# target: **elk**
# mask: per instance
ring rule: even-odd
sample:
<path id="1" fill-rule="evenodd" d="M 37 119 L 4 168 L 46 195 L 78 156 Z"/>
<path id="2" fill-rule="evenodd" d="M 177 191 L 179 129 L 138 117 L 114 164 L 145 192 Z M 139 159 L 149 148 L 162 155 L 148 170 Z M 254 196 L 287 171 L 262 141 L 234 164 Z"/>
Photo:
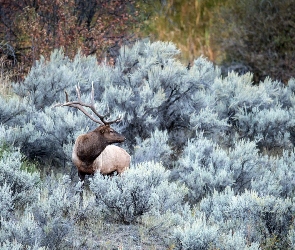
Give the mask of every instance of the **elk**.
<path id="1" fill-rule="evenodd" d="M 93 84 L 92 82 L 91 100 L 90 104 L 83 103 L 81 100 L 80 87 L 76 86 L 78 101 L 69 101 L 67 92 L 65 92 L 66 98 L 66 102 L 62 104 L 57 104 L 54 106 L 67 106 L 77 108 L 93 121 L 101 125 L 89 133 L 79 135 L 75 142 L 72 154 L 72 161 L 77 168 L 79 177 L 82 182 L 85 178 L 85 175 L 93 175 L 96 171 L 100 171 L 103 175 L 110 174 L 116 171 L 119 173 L 123 172 L 129 165 L 130 161 L 130 155 L 124 150 L 118 147 L 113 147 L 109 148 L 101 155 L 102 152 L 110 145 L 114 143 L 120 143 L 125 141 L 125 137 L 114 130 L 110 125 L 121 121 L 121 117 L 111 121 L 107 121 L 105 117 L 97 112 L 94 106 L 94 91 Z M 99 118 L 99 120 L 88 113 L 84 107 L 90 108 L 95 115 Z M 128 166 L 122 167 L 122 164 L 114 163 L 117 162 L 128 162 L 128 155 L 129 157 L 129 161 Z"/>

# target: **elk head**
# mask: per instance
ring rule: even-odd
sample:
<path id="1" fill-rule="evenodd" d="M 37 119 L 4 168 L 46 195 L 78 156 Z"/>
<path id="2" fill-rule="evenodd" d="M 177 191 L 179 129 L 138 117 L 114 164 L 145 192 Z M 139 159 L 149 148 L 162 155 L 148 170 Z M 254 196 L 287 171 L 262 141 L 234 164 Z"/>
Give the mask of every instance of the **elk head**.
<path id="1" fill-rule="evenodd" d="M 76 166 L 81 180 L 83 180 L 86 174 L 92 174 L 96 171 L 93 163 L 95 160 L 107 146 L 111 144 L 125 141 L 125 137 L 117 132 L 109 126 L 112 124 L 121 121 L 121 117 L 111 121 L 107 121 L 105 117 L 97 112 L 94 106 L 94 90 L 92 82 L 91 100 L 91 104 L 86 104 L 81 101 L 80 87 L 76 85 L 76 90 L 78 98 L 78 101 L 69 101 L 67 92 L 65 92 L 66 98 L 66 102 L 62 104 L 58 104 L 54 106 L 68 106 L 73 107 L 78 109 L 82 112 L 93 121 L 101 125 L 96 129 L 86 134 L 81 135 L 77 138 L 73 149 L 72 158 L 73 162 Z M 84 107 L 89 108 L 99 119 L 96 118 L 89 114 Z"/>

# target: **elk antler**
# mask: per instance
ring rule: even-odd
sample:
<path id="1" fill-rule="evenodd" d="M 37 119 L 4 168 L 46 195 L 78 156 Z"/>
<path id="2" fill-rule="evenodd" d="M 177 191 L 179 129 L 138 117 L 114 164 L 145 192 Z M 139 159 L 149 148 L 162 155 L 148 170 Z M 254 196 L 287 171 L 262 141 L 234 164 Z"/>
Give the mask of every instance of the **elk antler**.
<path id="1" fill-rule="evenodd" d="M 91 104 L 87 104 L 82 102 L 81 99 L 80 87 L 79 84 L 76 86 L 76 90 L 78 99 L 78 101 L 72 101 L 70 102 L 68 97 L 68 93 L 65 91 L 66 98 L 66 102 L 62 104 L 60 103 L 57 104 L 53 107 L 68 106 L 73 107 L 78 109 L 81 111 L 88 117 L 93 121 L 100 124 L 105 125 L 109 125 L 121 121 L 121 119 L 119 116 L 117 119 L 110 121 L 106 121 L 105 116 L 99 114 L 96 110 L 94 106 L 94 92 L 93 81 L 92 83 L 91 100 Z M 84 108 L 85 107 L 87 107 L 91 109 L 92 111 L 100 120 L 97 119 L 90 115 Z"/>

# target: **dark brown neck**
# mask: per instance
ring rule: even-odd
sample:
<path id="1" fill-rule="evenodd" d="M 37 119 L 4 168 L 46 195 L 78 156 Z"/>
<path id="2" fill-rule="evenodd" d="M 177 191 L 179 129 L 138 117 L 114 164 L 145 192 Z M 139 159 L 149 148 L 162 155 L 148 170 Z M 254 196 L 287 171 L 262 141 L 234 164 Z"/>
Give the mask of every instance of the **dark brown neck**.
<path id="1" fill-rule="evenodd" d="M 86 163 L 92 163 L 101 153 L 104 150 L 108 144 L 100 132 L 94 131 L 91 132 L 87 134 L 86 134 L 84 138 L 80 143 L 77 149 L 77 154 L 80 160 Z"/>

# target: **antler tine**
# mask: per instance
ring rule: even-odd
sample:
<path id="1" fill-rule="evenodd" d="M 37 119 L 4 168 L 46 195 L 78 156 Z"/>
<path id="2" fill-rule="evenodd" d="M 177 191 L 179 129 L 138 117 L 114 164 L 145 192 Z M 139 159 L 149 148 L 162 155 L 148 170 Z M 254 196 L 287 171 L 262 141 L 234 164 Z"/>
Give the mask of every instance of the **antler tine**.
<path id="1" fill-rule="evenodd" d="M 67 91 L 64 91 L 66 96 L 66 102 L 69 102 L 69 99 Z"/>
<path id="2" fill-rule="evenodd" d="M 104 125 L 105 124 L 101 121 L 96 119 L 89 114 L 83 107 L 83 106 L 92 108 L 91 107 L 91 105 L 85 104 L 81 102 L 80 86 L 76 86 L 76 90 L 78 98 L 78 101 L 74 101 L 70 102 L 69 99 L 67 91 L 65 91 L 66 101 L 66 102 L 62 104 L 63 103 L 59 103 L 53 106 L 55 107 L 66 106 L 73 107 L 78 109 L 82 112 L 93 121 L 102 125 Z"/>
<path id="3" fill-rule="evenodd" d="M 70 106 L 65 104 L 69 103 L 69 100 L 67 91 L 65 89 L 64 93 L 65 92 L 66 99 L 66 103 L 62 104 L 64 103 L 58 103 L 53 106 L 54 107 L 68 106 Z"/>
<path id="4" fill-rule="evenodd" d="M 86 104 L 82 102 L 81 101 L 81 95 L 79 83 L 76 87 L 76 89 L 78 100 L 79 101 L 74 101 L 70 102 L 69 99 L 68 94 L 65 90 L 66 99 L 66 103 L 63 104 L 59 103 L 54 106 L 54 107 L 61 106 L 68 106 L 73 107 L 78 109 L 82 112 L 93 121 L 100 124 L 105 125 L 109 125 L 121 121 L 121 119 L 119 116 L 117 119 L 110 121 L 106 121 L 105 116 L 99 114 L 96 110 L 94 106 L 94 88 L 93 83 L 92 81 L 91 100 L 91 104 Z M 98 120 L 91 116 L 84 108 L 85 107 L 87 107 L 91 109 L 92 111 L 100 120 Z"/>
<path id="5" fill-rule="evenodd" d="M 80 103 L 81 99 L 80 89 L 79 82 L 78 85 L 75 86 L 77 94 L 78 100 Z"/>
<path id="6" fill-rule="evenodd" d="M 94 105 L 94 89 L 93 80 L 92 82 L 91 99 L 91 106 L 88 106 L 93 112 L 95 115 L 99 117 L 102 122 L 106 125 L 108 125 L 119 122 L 120 120 L 121 122 L 121 118 L 119 117 L 116 119 L 112 121 L 107 121 L 105 120 L 105 116 L 98 113 L 95 108 Z"/>
<path id="7" fill-rule="evenodd" d="M 94 87 L 93 82 L 92 80 L 92 84 L 91 97 L 91 103 L 94 107 Z"/>

